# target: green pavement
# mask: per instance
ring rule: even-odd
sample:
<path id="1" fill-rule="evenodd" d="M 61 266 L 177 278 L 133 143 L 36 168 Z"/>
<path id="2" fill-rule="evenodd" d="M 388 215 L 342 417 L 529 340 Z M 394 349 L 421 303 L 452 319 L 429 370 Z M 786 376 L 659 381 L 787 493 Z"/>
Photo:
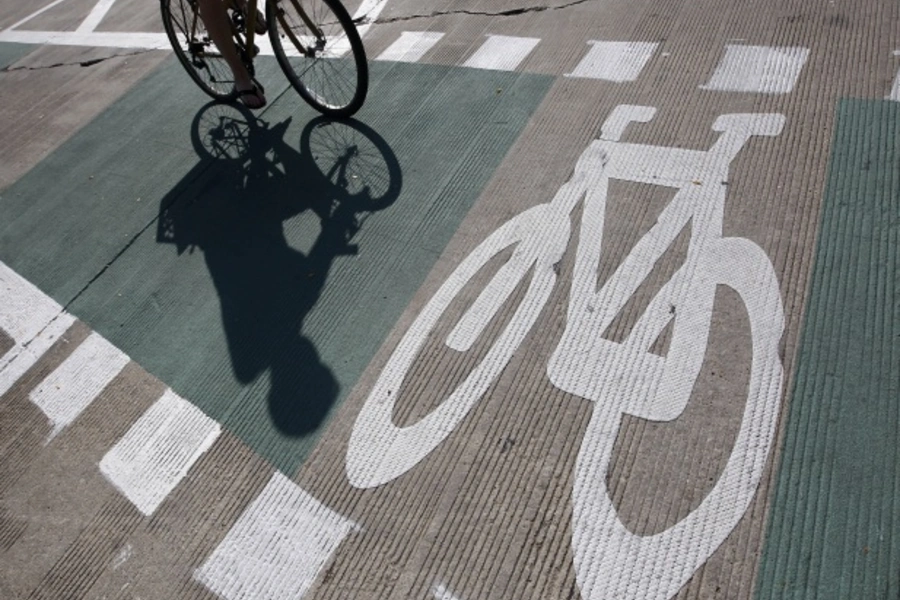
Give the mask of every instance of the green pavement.
<path id="1" fill-rule="evenodd" d="M 4 43 L 0 43 L 0 69 L 4 69 L 35 49 L 36 46 L 25 44 L 2 42 Z"/>
<path id="2" fill-rule="evenodd" d="M 145 368 L 232 431 L 283 472 L 293 474 L 314 445 L 318 432 L 357 380 L 554 80 L 547 76 L 424 65 L 374 63 L 367 104 L 352 123 L 335 123 L 319 118 L 293 91 L 276 85 L 284 80 L 273 61 L 263 61 L 260 78 L 268 84 L 269 108 L 253 117 L 232 107 L 209 105 L 172 58 L 0 196 L 0 259 L 49 294 Z"/>
<path id="3" fill-rule="evenodd" d="M 900 103 L 872 100 L 846 100 L 840 103 L 809 297 L 776 486 L 757 592 L 757 598 L 840 600 L 851 598 L 884 599 L 900 597 L 900 466 L 900 303 L 900 154 L 897 143 L 900 132 Z"/>

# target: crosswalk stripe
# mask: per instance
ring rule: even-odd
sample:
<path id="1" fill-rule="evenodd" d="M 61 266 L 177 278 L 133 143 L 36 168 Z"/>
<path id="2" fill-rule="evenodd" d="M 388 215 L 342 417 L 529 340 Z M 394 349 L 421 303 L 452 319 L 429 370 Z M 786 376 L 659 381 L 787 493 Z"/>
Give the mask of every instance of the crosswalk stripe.
<path id="1" fill-rule="evenodd" d="M 7 31 L 15 29 L 40 15 L 50 10 L 63 2 L 67 0 L 55 0 L 55 1 L 28 15 L 7 28 Z"/>
<path id="2" fill-rule="evenodd" d="M 893 81 L 891 92 L 884 99 L 894 101 L 900 102 L 900 71 L 898 71 Z M 900 57 L 900 50 L 892 52 L 894 56 Z"/>
<path id="3" fill-rule="evenodd" d="M 418 32 L 410 32 L 404 31 L 398 39 L 375 59 L 381 61 L 410 62 L 409 63 L 418 62 L 444 35 L 445 33 L 420 31 Z"/>
<path id="4" fill-rule="evenodd" d="M 743 92 L 767 94 L 784 94 L 792 91 L 808 58 L 809 49 L 800 47 L 778 47 L 726 45 L 725 52 L 708 83 L 701 85 L 701 89 L 734 92 Z"/>
<path id="5" fill-rule="evenodd" d="M 136 506 L 145 515 L 151 515 L 173 489 L 177 486 L 200 456 L 208 450 L 221 432 L 221 426 L 190 403 L 168 390 L 132 427 L 101 460 L 100 469 L 104 476 Z"/>
<path id="6" fill-rule="evenodd" d="M 461 600 L 456 596 L 443 584 L 435 584 L 432 588 L 431 592 L 435 600 Z"/>
<path id="7" fill-rule="evenodd" d="M 214 552 L 194 574 L 195 579 L 225 600 L 262 600 L 272 598 L 302 598 L 346 536 L 360 529 L 356 524 L 325 506 L 279 472 L 275 472 L 266 487 L 244 512 Z"/>
<path id="8" fill-rule="evenodd" d="M 165 33 L 122 33 L 118 32 L 36 31 L 27 31 L 5 30 L 0 33 L 0 42 L 7 42 L 31 44 L 65 45 L 95 47 L 104 47 L 128 49 L 170 50 L 171 46 Z"/>
<path id="9" fill-rule="evenodd" d="M 94 7 L 90 13 L 79 26 L 76 31 L 81 32 L 93 32 L 109 11 L 116 0 L 100 0 Z"/>
<path id="10" fill-rule="evenodd" d="M 708 82 L 698 87 L 706 90 L 768 94 L 784 94 L 792 91 L 808 58 L 809 49 L 801 47 L 782 47 L 727 45 L 723 56 Z M 93 31 L 115 0 L 102 0 L 76 31 L 16 31 L 14 26 L 0 32 L 0 41 L 17 43 L 169 50 L 169 42 L 164 33 L 128 32 L 97 32 Z M 636 81 L 658 47 L 658 43 L 644 42 L 589 40 L 590 49 L 567 77 L 620 82 Z M 531 38 L 489 34 L 486 41 L 460 66 L 471 68 L 512 71 L 516 69 L 540 42 L 540 38 Z M 444 37 L 443 32 L 404 32 L 374 60 L 416 63 Z M 361 33 L 369 29 L 375 16 L 382 10 L 385 0 L 367 0 L 358 12 Z M 886 99 L 900 101 L 900 73 Z M 266 40 L 260 40 L 260 54 L 271 55 L 272 51 Z M 340 55 L 347 48 L 341 48 L 336 54 Z M 38 15 L 41 10 L 22 22 Z"/>
<path id="11" fill-rule="evenodd" d="M 481 46 L 462 66 L 466 67 L 484 69 L 512 71 L 526 58 L 540 41 L 540 38 L 528 38 L 499 35 L 488 35 L 486 40 Z"/>
<path id="12" fill-rule="evenodd" d="M 75 420 L 81 413 L 121 371 L 130 360 L 127 356 L 97 333 L 92 333 L 73 353 L 30 394 L 30 400 L 42 410 L 51 421 L 53 428 L 50 439 L 54 438 L 64 428 Z"/>
<path id="13" fill-rule="evenodd" d="M 63 311 L 63 307 L 0 261 L 0 328 L 14 341 L 14 346 L 0 357 L 0 396 L 6 393 L 24 373 L 34 365 L 40 358 L 75 321 L 74 317 Z"/>
<path id="14" fill-rule="evenodd" d="M 618 82 L 627 82 L 636 80 L 656 49 L 659 44 L 648 42 L 636 42 L 602 41 L 592 40 L 588 42 L 590 49 L 571 73 L 566 74 L 567 77 L 594 79 Z"/>

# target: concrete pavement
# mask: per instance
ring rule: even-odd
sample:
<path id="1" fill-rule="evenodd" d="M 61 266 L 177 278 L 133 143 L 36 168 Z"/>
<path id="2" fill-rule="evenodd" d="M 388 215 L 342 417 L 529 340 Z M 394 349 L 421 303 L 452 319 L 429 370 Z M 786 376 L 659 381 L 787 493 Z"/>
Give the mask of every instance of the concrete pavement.
<path id="1" fill-rule="evenodd" d="M 128 0 L 64 0 L 37 6 L 0 3 L 0 149 L 0 598 L 586 598 L 895 598 L 900 591 L 900 476 L 897 276 L 899 8 L 886 0 L 700 2 L 595 0 L 557 3 L 369 2 L 347 4 L 362 22 L 373 77 L 366 105 L 350 123 L 322 120 L 286 85 L 271 57 L 260 62 L 271 105 L 257 114 L 207 102 L 167 51 L 155 5 Z"/>

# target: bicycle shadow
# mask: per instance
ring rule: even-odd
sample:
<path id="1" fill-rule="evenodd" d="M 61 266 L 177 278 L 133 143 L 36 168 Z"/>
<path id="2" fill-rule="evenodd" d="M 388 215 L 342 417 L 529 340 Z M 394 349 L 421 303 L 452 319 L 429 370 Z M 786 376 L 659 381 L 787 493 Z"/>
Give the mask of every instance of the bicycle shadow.
<path id="1" fill-rule="evenodd" d="M 291 119 L 271 126 L 241 107 L 212 103 L 203 107 L 194 119 L 192 138 L 201 162 L 161 202 L 156 242 L 175 244 L 178 253 L 200 249 L 219 298 L 222 322 L 233 372 L 241 385 L 249 385 L 268 370 L 270 378 L 268 405 L 272 422 L 284 435 L 301 436 L 318 429 L 340 392 L 334 373 L 321 359 L 315 345 L 303 333 L 304 320 L 320 298 L 335 258 L 356 254 L 359 248 L 351 242 L 368 214 L 391 205 L 400 194 L 401 176 L 398 162 L 386 142 L 371 129 L 356 121 L 333 121 L 320 117 L 304 126 L 299 150 L 284 141 Z M 306 251 L 289 245 L 283 222 L 308 210 L 317 217 L 320 231 Z"/>

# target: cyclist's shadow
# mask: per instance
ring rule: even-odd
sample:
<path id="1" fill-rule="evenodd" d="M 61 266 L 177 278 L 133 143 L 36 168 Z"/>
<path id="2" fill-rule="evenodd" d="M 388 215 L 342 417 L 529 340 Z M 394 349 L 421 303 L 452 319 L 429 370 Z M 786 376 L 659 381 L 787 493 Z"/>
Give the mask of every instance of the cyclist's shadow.
<path id="1" fill-rule="evenodd" d="M 195 247 L 201 250 L 218 294 L 232 368 L 238 381 L 246 386 L 268 370 L 270 377 L 269 409 L 273 423 L 284 435 L 299 436 L 315 430 L 322 422 L 340 391 L 331 369 L 322 363 L 315 345 L 302 334 L 304 320 L 319 299 L 335 258 L 358 252 L 351 240 L 368 214 L 390 205 L 398 197 L 402 178 L 397 160 L 384 140 L 361 122 L 315 119 L 303 129 L 299 151 L 284 140 L 291 119 L 271 127 L 242 108 L 210 102 L 194 118 L 192 137 L 202 162 L 162 200 L 156 241 L 175 244 L 179 254 Z M 320 230 L 306 253 L 289 246 L 283 227 L 284 221 L 309 210 L 318 218 Z"/>

